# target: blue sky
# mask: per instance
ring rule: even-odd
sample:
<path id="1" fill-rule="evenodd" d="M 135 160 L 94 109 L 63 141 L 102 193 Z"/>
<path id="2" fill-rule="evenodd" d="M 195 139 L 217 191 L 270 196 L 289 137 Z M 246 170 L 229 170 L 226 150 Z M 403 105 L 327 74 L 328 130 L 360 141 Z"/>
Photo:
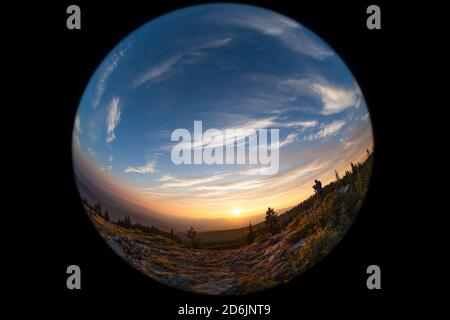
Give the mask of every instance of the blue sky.
<path id="1" fill-rule="evenodd" d="M 93 75 L 81 99 L 74 126 L 74 162 L 81 158 L 104 177 L 101 183 L 118 183 L 136 195 L 135 201 L 159 210 L 161 214 L 197 217 L 226 217 L 236 215 L 254 215 L 269 205 L 285 208 L 297 203 L 311 193 L 311 181 L 318 177 L 325 181 L 331 181 L 335 169 L 342 171 L 348 168 L 350 161 L 361 160 L 366 149 L 374 144 L 367 107 L 358 84 L 337 53 L 307 28 L 288 18 L 273 12 L 251 6 L 219 4 L 196 6 L 174 12 L 151 21 L 132 33 L 112 50 Z M 175 143 L 170 141 L 170 133 L 177 128 L 185 128 L 193 132 L 193 120 L 203 120 L 203 130 L 211 128 L 278 128 L 280 132 L 280 170 L 276 176 L 261 176 L 255 173 L 259 165 L 173 165 L 169 152 Z"/>

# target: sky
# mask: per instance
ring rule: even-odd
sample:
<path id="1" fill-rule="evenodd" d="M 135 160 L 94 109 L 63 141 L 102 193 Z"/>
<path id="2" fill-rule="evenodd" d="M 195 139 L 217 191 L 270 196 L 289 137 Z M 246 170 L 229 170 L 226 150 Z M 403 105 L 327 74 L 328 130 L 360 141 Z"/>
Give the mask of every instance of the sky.
<path id="1" fill-rule="evenodd" d="M 325 184 L 333 180 L 336 170 L 342 175 L 352 162 L 362 161 L 373 146 L 371 122 L 363 95 L 355 79 L 337 53 L 307 28 L 295 21 L 271 11 L 250 6 L 231 4 L 213 4 L 196 6 L 176 11 L 153 20 L 133 32 L 115 47 L 99 66 L 90 80 L 81 99 L 75 120 L 73 134 L 73 156 L 75 167 L 100 187 L 147 208 L 161 217 L 207 219 L 251 217 L 265 212 L 268 206 L 281 210 L 294 206 L 313 193 L 312 184 L 317 177 Z M 261 164 L 195 165 L 175 165 L 171 159 L 171 150 L 178 142 L 171 141 L 171 133 L 178 128 L 185 128 L 192 132 L 195 120 L 202 120 L 203 130 L 214 128 L 221 130 L 233 128 L 279 129 L 279 172 L 274 175 L 261 175 Z"/>

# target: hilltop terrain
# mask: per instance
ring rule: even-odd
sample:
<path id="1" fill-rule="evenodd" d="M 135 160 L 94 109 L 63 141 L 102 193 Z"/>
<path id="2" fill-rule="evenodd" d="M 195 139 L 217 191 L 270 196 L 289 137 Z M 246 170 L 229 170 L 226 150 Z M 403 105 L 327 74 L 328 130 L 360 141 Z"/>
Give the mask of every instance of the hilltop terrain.
<path id="1" fill-rule="evenodd" d="M 338 177 L 336 181 L 324 187 L 324 196 L 321 202 L 314 195 L 289 211 L 289 217 L 276 233 L 267 232 L 261 225 L 254 233 L 254 238 L 246 243 L 241 241 L 238 247 L 230 249 L 226 247 L 210 249 L 199 244 L 195 246 L 176 236 L 152 229 L 148 230 L 136 227 L 125 227 L 109 220 L 85 203 L 85 208 L 96 227 L 109 246 L 120 256 L 143 273 L 160 282 L 185 290 L 208 294 L 243 294 L 260 290 L 288 281 L 313 265 L 328 253 L 343 236 L 351 224 L 362 205 L 369 181 L 372 164 L 372 153 L 363 164 L 352 165 L 352 172 L 348 172 L 342 179 Z"/>

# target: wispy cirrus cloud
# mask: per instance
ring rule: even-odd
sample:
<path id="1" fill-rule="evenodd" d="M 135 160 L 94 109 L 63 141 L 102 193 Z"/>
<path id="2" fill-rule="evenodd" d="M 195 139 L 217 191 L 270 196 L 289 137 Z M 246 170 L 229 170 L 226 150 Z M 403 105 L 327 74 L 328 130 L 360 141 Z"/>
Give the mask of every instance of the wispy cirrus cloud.
<path id="1" fill-rule="evenodd" d="M 95 89 L 96 89 L 94 97 L 92 103 L 92 108 L 96 109 L 100 102 L 103 96 L 107 86 L 107 82 L 109 78 L 118 66 L 120 61 L 125 55 L 129 48 L 130 48 L 131 44 L 126 45 L 122 45 L 121 49 L 112 55 L 110 61 L 104 69 L 100 76 Z"/>
<path id="2" fill-rule="evenodd" d="M 235 15 L 227 19 L 223 20 L 225 23 L 229 23 L 260 32 L 266 35 L 274 36 L 278 36 L 284 34 L 290 30 L 294 30 L 300 27 L 295 21 L 289 19 L 282 16 L 264 15 L 257 15 L 246 13 L 236 13 Z"/>
<path id="3" fill-rule="evenodd" d="M 324 115 L 330 115 L 339 113 L 351 107 L 359 108 L 362 98 L 362 94 L 359 88 L 355 83 L 353 86 L 347 87 L 341 86 L 328 83 L 316 75 L 309 78 L 297 78 L 285 79 L 279 82 L 279 85 L 282 90 L 287 90 L 290 94 L 303 95 L 301 96 L 308 95 L 316 97 L 322 102 L 322 107 L 320 113 Z"/>
<path id="4" fill-rule="evenodd" d="M 208 176 L 204 177 L 190 178 L 177 178 L 172 176 L 166 175 L 162 177 L 158 180 L 166 182 L 159 187 L 161 188 L 180 188 L 191 187 L 195 185 L 203 184 L 223 179 L 227 174 L 215 174 Z"/>
<path id="5" fill-rule="evenodd" d="M 91 147 L 90 146 L 87 150 L 88 153 L 90 157 L 95 158 L 98 156 L 94 149 Z"/>
<path id="6" fill-rule="evenodd" d="M 292 50 L 298 53 L 312 57 L 319 60 L 326 58 L 333 55 L 333 52 L 320 43 L 317 39 L 314 39 L 312 35 L 295 21 L 280 15 L 264 14 L 254 14 L 246 12 L 241 12 L 225 17 L 221 14 L 217 19 L 222 23 L 236 26 L 258 32 L 268 36 L 275 37 L 280 40 L 283 45 Z"/>
<path id="7" fill-rule="evenodd" d="M 268 117 L 256 119 L 248 119 L 244 122 L 235 125 L 228 128 L 224 128 L 216 130 L 201 141 L 189 142 L 182 142 L 178 145 L 186 151 L 205 148 L 211 148 L 224 147 L 232 145 L 236 142 L 242 144 L 246 143 L 245 139 L 252 135 L 257 134 L 259 129 L 275 128 L 275 129 L 288 127 L 291 128 L 312 128 L 318 125 L 317 120 L 283 122 L 273 115 L 272 117 Z M 285 146 L 293 142 L 297 136 L 297 133 L 292 133 L 288 135 L 287 140 L 281 141 L 279 147 Z M 169 150 L 172 149 L 173 145 L 171 143 L 164 148 Z M 230 135 L 226 134 L 229 129 Z"/>
<path id="8" fill-rule="evenodd" d="M 318 74 L 313 74 L 305 76 L 289 77 L 283 77 L 260 74 L 251 74 L 247 76 L 249 80 L 273 87 L 279 96 L 284 98 L 284 102 L 279 99 L 281 105 L 286 104 L 291 105 L 299 99 L 306 97 L 312 97 L 319 100 L 322 106 L 319 110 L 315 109 L 315 113 L 319 113 L 323 115 L 331 115 L 340 113 L 350 108 L 354 108 L 358 109 L 362 100 L 362 95 L 361 91 L 356 83 L 346 86 L 338 84 L 331 84 Z M 287 110 L 292 109 L 292 106 L 285 109 Z"/>
<path id="9" fill-rule="evenodd" d="M 162 174 L 158 180 L 160 182 L 169 181 L 174 179 L 174 177 L 169 174 Z"/>
<path id="10" fill-rule="evenodd" d="M 202 186 L 198 186 L 193 188 L 193 190 L 198 191 L 222 191 L 220 192 L 229 191 L 236 191 L 249 190 L 257 188 L 262 186 L 263 182 L 259 180 L 253 179 L 249 180 L 243 180 L 236 182 L 218 185 Z"/>
<path id="11" fill-rule="evenodd" d="M 82 131 L 80 119 L 78 115 L 77 115 L 75 119 L 75 129 L 78 133 L 82 133 Z"/>
<path id="12" fill-rule="evenodd" d="M 191 64 L 202 61 L 201 59 L 191 59 L 200 56 L 205 55 L 202 51 L 204 49 L 212 49 L 221 47 L 226 45 L 232 41 L 232 37 L 227 37 L 210 40 L 207 40 L 195 46 L 188 48 L 153 66 L 153 65 L 135 79 L 132 85 L 135 88 L 139 87 L 149 82 L 154 82 L 162 80 L 169 76 L 174 69 L 175 68 L 184 64 Z"/>
<path id="13" fill-rule="evenodd" d="M 79 136 L 77 134 L 73 134 L 73 141 L 78 148 L 81 148 L 81 142 Z"/>
<path id="14" fill-rule="evenodd" d="M 371 130 L 362 124 L 359 130 L 352 130 L 352 140 L 348 146 L 342 141 L 338 143 L 334 142 L 320 149 L 319 153 L 315 153 L 308 161 L 296 164 L 284 169 L 274 176 L 261 175 L 261 171 L 267 170 L 265 167 L 254 167 L 238 171 L 218 172 L 209 175 L 190 178 L 173 177 L 169 174 L 164 175 L 158 180 L 161 184 L 145 190 L 146 195 L 160 199 L 176 199 L 181 202 L 187 199 L 190 205 L 195 203 L 202 204 L 205 199 L 213 199 L 215 205 L 219 206 L 223 203 L 226 207 L 230 201 L 239 203 L 243 205 L 248 202 L 256 205 L 253 200 L 262 196 L 270 197 L 277 191 L 287 195 L 294 194 L 294 202 L 300 190 L 307 193 L 311 190 L 310 182 L 317 178 L 322 179 L 326 176 L 334 176 L 333 172 L 336 168 L 340 171 L 352 161 L 366 143 L 371 141 Z M 339 126 L 329 124 L 321 126 L 322 135 L 331 134 Z M 164 184 L 167 182 L 174 182 L 174 184 Z"/>
<path id="15" fill-rule="evenodd" d="M 369 120 L 370 116 L 369 113 L 364 114 L 361 118 L 361 120 L 365 121 Z"/>
<path id="16" fill-rule="evenodd" d="M 320 130 L 316 133 L 308 136 L 306 139 L 309 140 L 324 138 L 336 135 L 344 126 L 346 122 L 342 120 L 337 120 L 330 123 L 322 125 Z"/>
<path id="17" fill-rule="evenodd" d="M 117 127 L 120 122 L 121 113 L 119 104 L 120 98 L 118 97 L 113 97 L 113 98 L 108 108 L 107 118 L 106 123 L 107 132 L 106 143 L 108 144 L 110 143 L 116 138 L 115 131 Z"/>
<path id="18" fill-rule="evenodd" d="M 233 38 L 231 37 L 224 37 L 226 38 L 213 39 L 215 40 L 208 41 L 200 45 L 199 46 L 200 49 L 207 48 L 218 48 L 224 46 L 230 42 L 231 42 Z"/>
<path id="19" fill-rule="evenodd" d="M 289 133 L 286 138 L 280 142 L 279 146 L 280 148 L 288 145 L 294 142 L 298 135 L 297 133 Z"/>
<path id="20" fill-rule="evenodd" d="M 168 74 L 175 65 L 179 62 L 183 55 L 175 55 L 164 61 L 156 65 L 151 67 L 134 81 L 133 87 L 139 87 L 145 83 L 159 79 Z"/>
<path id="21" fill-rule="evenodd" d="M 306 121 L 300 121 L 288 122 L 280 124 L 281 126 L 290 127 L 295 127 L 310 128 L 314 127 L 318 125 L 318 121 L 314 120 L 310 120 Z"/>
<path id="22" fill-rule="evenodd" d="M 73 141 L 77 147 L 81 148 L 81 143 L 79 135 L 83 132 L 81 126 L 80 119 L 78 115 L 76 115 L 74 127 L 73 136 L 72 134 Z"/>
<path id="23" fill-rule="evenodd" d="M 318 94 L 321 99 L 323 106 L 321 113 L 325 115 L 329 115 L 339 113 L 343 111 L 348 108 L 353 107 L 358 108 L 360 104 L 361 99 L 361 95 L 360 91 L 357 87 L 348 89 L 340 87 L 332 86 L 319 83 L 313 83 L 311 87 L 314 92 Z"/>
<path id="24" fill-rule="evenodd" d="M 185 197 L 190 197 L 190 202 L 197 198 L 206 198 L 210 197 L 239 195 L 245 198 L 247 196 L 241 192 L 257 192 L 263 188 L 275 188 L 283 187 L 296 181 L 296 179 L 324 170 L 327 166 L 327 162 L 322 162 L 312 161 L 312 162 L 293 167 L 275 176 L 265 176 L 260 174 L 268 168 L 260 167 L 233 172 L 216 173 L 204 177 L 190 178 L 178 178 L 170 176 L 163 176 L 165 181 L 169 181 L 162 184 L 151 189 L 146 189 L 147 194 L 151 194 L 155 193 L 159 195 L 164 190 L 166 196 L 173 196 L 181 193 Z M 251 197 L 252 193 L 247 195 Z"/>
<path id="25" fill-rule="evenodd" d="M 127 173 L 134 173 L 143 174 L 152 173 L 156 171 L 156 162 L 154 161 L 150 161 L 144 165 L 135 167 L 130 166 L 125 169 L 124 171 Z"/>

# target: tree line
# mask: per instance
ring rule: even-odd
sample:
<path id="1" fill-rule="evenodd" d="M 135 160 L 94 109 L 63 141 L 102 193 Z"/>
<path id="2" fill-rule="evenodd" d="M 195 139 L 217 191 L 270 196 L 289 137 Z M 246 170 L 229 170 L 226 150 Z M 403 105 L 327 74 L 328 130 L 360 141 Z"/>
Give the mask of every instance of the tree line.
<path id="1" fill-rule="evenodd" d="M 250 244 L 254 242 L 258 236 L 268 236 L 277 234 L 298 214 L 305 211 L 315 205 L 319 205 L 316 195 L 312 195 L 295 207 L 283 214 L 288 217 L 281 222 L 280 217 L 274 208 L 268 207 L 265 216 L 264 225 L 256 230 L 253 225 L 249 223 L 247 234 L 244 238 L 240 239 L 216 241 L 203 244 L 197 232 L 192 226 L 184 233 L 177 233 L 172 229 L 168 232 L 162 230 L 155 226 L 144 225 L 138 222 L 133 222 L 130 216 L 126 216 L 115 221 L 112 221 L 107 210 L 103 210 L 99 202 L 92 206 L 83 197 L 82 200 L 83 204 L 88 207 L 98 215 L 107 221 L 128 229 L 136 229 L 147 233 L 158 234 L 166 237 L 192 248 L 204 248 L 215 249 L 236 248 L 246 244 Z M 351 163 L 351 170 L 346 172 L 342 178 L 335 169 L 335 174 L 336 180 L 322 188 L 325 196 L 326 195 L 343 187 L 349 188 L 349 192 L 354 193 L 359 196 L 364 196 L 367 191 L 373 166 L 373 152 L 367 151 L 367 159 L 361 163 Z"/>

